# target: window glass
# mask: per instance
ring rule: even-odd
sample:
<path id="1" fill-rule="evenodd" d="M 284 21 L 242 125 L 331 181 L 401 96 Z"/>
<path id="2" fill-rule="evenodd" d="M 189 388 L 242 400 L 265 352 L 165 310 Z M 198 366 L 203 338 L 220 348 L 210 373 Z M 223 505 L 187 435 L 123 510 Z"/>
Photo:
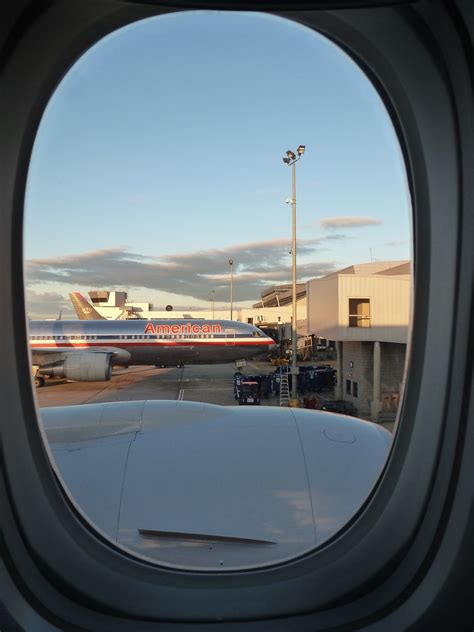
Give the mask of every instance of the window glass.
<path id="1" fill-rule="evenodd" d="M 351 298 L 349 301 L 349 327 L 370 327 L 370 299 L 357 299 Z"/>
<path id="2" fill-rule="evenodd" d="M 403 159 L 391 121 L 372 83 L 343 51 L 323 36 L 288 20 L 253 12 L 187 11 L 133 23 L 101 40 L 76 62 L 55 91 L 44 113 L 32 153 L 25 205 L 25 287 L 30 337 L 45 344 L 30 346 L 36 401 L 59 473 L 84 514 L 115 542 L 142 557 L 180 568 L 228 570 L 280 562 L 314 548 L 336 533 L 362 506 L 386 460 L 404 381 L 411 281 L 410 207 Z M 360 419 L 374 422 L 383 440 L 371 442 Z M 73 231 L 78 217 L 89 230 Z M 67 339 L 70 345 L 50 344 Z"/>

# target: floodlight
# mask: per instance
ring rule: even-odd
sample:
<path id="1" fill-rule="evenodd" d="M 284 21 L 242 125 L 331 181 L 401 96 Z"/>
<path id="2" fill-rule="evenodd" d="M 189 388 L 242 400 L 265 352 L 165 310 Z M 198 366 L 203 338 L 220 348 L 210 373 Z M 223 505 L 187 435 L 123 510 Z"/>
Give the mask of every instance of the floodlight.
<path id="1" fill-rule="evenodd" d="M 285 164 L 289 164 L 290 160 L 288 157 L 283 157 L 282 159 Z"/>
<path id="2" fill-rule="evenodd" d="M 300 156 L 304 154 L 305 150 L 305 146 L 303 145 L 299 145 L 297 149 L 297 152 Z"/>
<path id="3" fill-rule="evenodd" d="M 290 160 L 294 160 L 296 157 L 296 155 L 290 150 L 289 149 L 286 153 L 289 159 Z"/>

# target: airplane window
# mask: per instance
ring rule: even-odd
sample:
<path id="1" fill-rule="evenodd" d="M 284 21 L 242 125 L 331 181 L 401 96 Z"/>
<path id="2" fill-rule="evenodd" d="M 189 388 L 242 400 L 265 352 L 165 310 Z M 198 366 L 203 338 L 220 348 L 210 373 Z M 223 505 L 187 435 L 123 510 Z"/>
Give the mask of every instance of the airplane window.
<path id="1" fill-rule="evenodd" d="M 29 168 L 25 209 L 25 278 L 29 331 L 44 342 L 31 348 L 36 400 L 54 460 L 67 488 L 91 523 L 122 547 L 157 563 L 183 568 L 227 570 L 282 562 L 316 548 L 338 533 L 359 510 L 375 486 L 390 449 L 405 384 L 412 284 L 411 207 L 404 161 L 391 120 L 374 86 L 347 54 L 322 35 L 289 20 L 256 13 L 192 11 L 138 21 L 102 39 L 74 64 L 50 99 L 38 131 Z M 95 229 L 79 234 L 70 232 L 71 222 L 79 216 Z M 82 342 L 67 348 L 47 344 L 52 339 Z M 40 336 L 38 330 L 59 334 Z"/>

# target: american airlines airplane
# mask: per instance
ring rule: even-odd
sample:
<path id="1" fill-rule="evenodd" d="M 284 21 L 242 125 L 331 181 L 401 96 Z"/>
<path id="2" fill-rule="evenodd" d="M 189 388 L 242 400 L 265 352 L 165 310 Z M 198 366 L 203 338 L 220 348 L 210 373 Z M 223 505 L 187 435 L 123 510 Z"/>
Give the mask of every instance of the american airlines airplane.
<path id="1" fill-rule="evenodd" d="M 113 365 L 171 365 L 224 363 L 257 356 L 275 348 L 275 341 L 253 325 L 227 320 L 168 319 L 151 321 L 139 320 L 111 321 L 106 320 L 82 321 L 29 321 L 29 339 L 33 365 L 35 369 L 35 386 L 44 386 L 44 377 L 57 377 L 80 381 L 101 381 L 110 379 Z"/>
<path id="2" fill-rule="evenodd" d="M 95 309 L 84 297 L 80 292 L 74 292 L 69 294 L 70 299 L 79 320 L 106 320 L 106 318 L 101 315 Z"/>

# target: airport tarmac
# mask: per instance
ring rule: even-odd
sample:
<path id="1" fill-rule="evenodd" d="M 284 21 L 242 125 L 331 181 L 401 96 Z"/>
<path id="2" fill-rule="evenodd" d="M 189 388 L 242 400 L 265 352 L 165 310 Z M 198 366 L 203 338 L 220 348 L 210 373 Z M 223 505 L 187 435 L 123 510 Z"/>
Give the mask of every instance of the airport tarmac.
<path id="1" fill-rule="evenodd" d="M 106 382 L 69 382 L 65 380 L 47 380 L 44 387 L 35 389 L 38 404 L 40 408 L 47 407 L 104 402 L 141 400 L 148 399 L 194 401 L 230 406 L 237 404 L 233 394 L 233 375 L 236 370 L 233 362 L 226 364 L 202 365 L 192 365 L 179 368 L 175 367 L 159 368 L 152 366 L 132 366 L 127 369 L 119 368 L 114 369 L 111 380 Z M 270 373 L 276 368 L 267 361 L 248 361 L 242 372 L 245 374 Z M 274 396 L 267 399 L 262 399 L 262 405 L 279 406 L 279 396 Z M 383 424 L 388 430 L 393 431 L 394 422 L 384 422 Z M 333 393 L 324 392 L 322 396 L 332 399 Z"/>
<path id="2" fill-rule="evenodd" d="M 47 380 L 44 387 L 35 389 L 39 407 L 118 401 L 126 401 L 148 399 L 197 401 L 223 405 L 235 405 L 236 401 L 233 394 L 233 375 L 236 370 L 234 363 L 224 364 L 187 366 L 180 368 L 175 367 L 159 368 L 152 366 L 132 366 L 127 369 L 118 368 L 114 370 L 110 382 L 68 382 L 64 380 Z M 242 372 L 250 374 L 271 372 L 274 368 L 269 362 L 248 362 Z M 279 405 L 278 396 L 264 400 L 266 405 Z"/>

